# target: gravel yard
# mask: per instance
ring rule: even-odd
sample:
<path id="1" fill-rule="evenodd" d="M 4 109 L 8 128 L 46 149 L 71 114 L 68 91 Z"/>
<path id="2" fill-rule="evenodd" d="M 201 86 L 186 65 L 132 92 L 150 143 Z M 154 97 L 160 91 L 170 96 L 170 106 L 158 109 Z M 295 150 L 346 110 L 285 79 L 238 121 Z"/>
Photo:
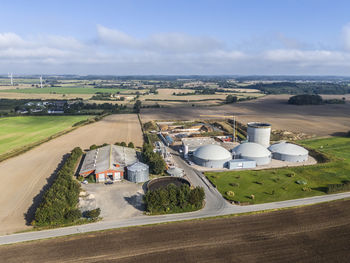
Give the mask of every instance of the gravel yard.
<path id="1" fill-rule="evenodd" d="M 85 196 L 80 198 L 80 202 L 79 204 L 82 211 L 94 209 L 99 207 L 101 210 L 101 215 L 105 221 L 117 219 L 128 218 L 142 215 L 144 210 L 142 199 L 144 194 L 143 187 L 142 189 L 143 184 L 137 184 L 124 180 L 123 181 L 108 185 L 101 183 L 96 184 L 92 183 L 87 185 L 82 185 L 82 187 L 85 191 Z"/>

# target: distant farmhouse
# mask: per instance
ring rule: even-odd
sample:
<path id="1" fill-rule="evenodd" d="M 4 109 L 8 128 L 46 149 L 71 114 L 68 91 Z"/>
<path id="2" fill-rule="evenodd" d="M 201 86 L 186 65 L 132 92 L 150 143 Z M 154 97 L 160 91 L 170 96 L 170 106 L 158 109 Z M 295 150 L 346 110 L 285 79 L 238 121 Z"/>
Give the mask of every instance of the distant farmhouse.
<path id="1" fill-rule="evenodd" d="M 87 152 L 81 168 L 79 174 L 84 177 L 86 177 L 92 174 L 96 177 L 96 182 L 119 181 L 123 179 L 128 179 L 127 174 L 128 167 L 131 167 L 132 171 L 132 175 L 129 180 L 135 182 L 144 182 L 148 180 L 148 166 L 145 164 L 135 166 L 132 164 L 138 163 L 137 155 L 135 149 L 131 148 L 113 145 L 109 145 Z"/>

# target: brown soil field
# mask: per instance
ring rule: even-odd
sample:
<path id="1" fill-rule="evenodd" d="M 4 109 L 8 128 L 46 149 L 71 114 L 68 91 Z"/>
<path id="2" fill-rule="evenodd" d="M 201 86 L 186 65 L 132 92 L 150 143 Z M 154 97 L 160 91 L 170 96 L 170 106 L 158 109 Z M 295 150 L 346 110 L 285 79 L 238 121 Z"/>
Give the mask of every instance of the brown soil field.
<path id="1" fill-rule="evenodd" d="M 1 262 L 246 262 L 349 262 L 350 257 L 349 247 L 350 231 L 350 200 L 326 203 L 299 208 L 252 215 L 215 219 L 191 221 L 159 225 L 129 228 L 85 234 L 46 240 L 4 246 L 0 247 Z"/>
<path id="2" fill-rule="evenodd" d="M 37 100 L 43 99 L 41 100 L 50 99 L 60 100 L 65 99 L 71 99 L 80 98 L 87 99 L 91 98 L 93 94 L 66 94 L 63 98 L 62 94 L 45 94 L 25 93 L 18 93 L 4 92 L 0 92 L 0 98 L 9 99 L 39 99 Z"/>
<path id="3" fill-rule="evenodd" d="M 338 132 L 342 132 L 350 130 L 350 105 L 349 101 L 345 104 L 310 105 L 304 106 L 290 105 L 286 103 L 290 95 L 269 95 L 258 99 L 229 105 L 205 107 L 180 107 L 174 108 L 146 109 L 142 109 L 142 121 L 145 122 L 151 120 L 177 120 L 182 119 L 186 120 L 201 119 L 200 114 L 209 115 L 232 115 L 236 115 L 238 121 L 245 123 L 252 121 L 260 121 L 272 123 L 272 129 L 285 130 L 296 132 L 301 132 L 312 135 L 323 136 L 331 135 Z M 338 97 L 345 97 L 341 95 Z"/>
<path id="4" fill-rule="evenodd" d="M 87 149 L 90 145 L 94 144 L 99 145 L 105 143 L 112 143 L 124 141 L 127 143 L 131 141 L 137 146 L 142 146 L 143 142 L 142 133 L 137 116 L 138 115 L 132 114 L 122 115 L 110 115 L 98 122 L 84 126 L 41 145 L 23 154 L 4 161 L 0 163 L 1 178 L 0 191 L 1 195 L 0 206 L 0 234 L 6 234 L 27 229 L 26 224 L 26 220 L 24 214 L 30 211 L 28 219 L 32 219 L 32 204 L 37 202 L 40 192 L 47 183 L 49 179 L 61 161 L 63 156 L 77 146 Z"/>

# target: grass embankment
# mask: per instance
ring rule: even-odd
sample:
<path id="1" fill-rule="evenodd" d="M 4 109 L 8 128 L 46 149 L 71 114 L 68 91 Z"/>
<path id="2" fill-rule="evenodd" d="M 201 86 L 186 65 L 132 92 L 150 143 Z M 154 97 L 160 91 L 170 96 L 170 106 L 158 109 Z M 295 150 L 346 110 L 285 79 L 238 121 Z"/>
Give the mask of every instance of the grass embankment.
<path id="1" fill-rule="evenodd" d="M 327 194 L 329 184 L 341 184 L 345 181 L 350 181 L 350 138 L 338 137 L 329 138 L 303 141 L 300 144 L 325 154 L 330 157 L 329 162 L 316 164 L 311 166 L 304 166 L 276 169 L 216 172 L 210 172 L 204 173 L 207 177 L 217 188 L 226 199 L 239 202 L 255 204 L 301 198 Z M 301 183 L 306 182 L 306 184 Z"/>
<path id="2" fill-rule="evenodd" d="M 8 89 L 0 90 L 0 92 L 15 93 L 39 94 L 94 94 L 98 92 L 103 93 L 115 93 L 123 91 L 125 92 L 128 91 L 124 89 L 104 88 L 103 88 L 81 87 L 46 87 L 42 88 L 35 88 L 13 89 Z"/>
<path id="3" fill-rule="evenodd" d="M 0 119 L 0 161 L 15 155 L 19 152 L 25 151 L 43 142 L 60 135 L 78 126 L 77 123 L 83 125 L 85 120 L 92 117 L 83 115 L 81 116 L 26 116 L 3 118 Z"/>

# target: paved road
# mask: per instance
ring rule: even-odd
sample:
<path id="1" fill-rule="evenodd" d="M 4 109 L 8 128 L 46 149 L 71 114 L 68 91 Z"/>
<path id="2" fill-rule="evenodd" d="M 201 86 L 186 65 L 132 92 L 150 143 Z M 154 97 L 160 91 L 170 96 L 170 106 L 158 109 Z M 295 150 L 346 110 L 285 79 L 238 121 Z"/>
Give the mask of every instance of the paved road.
<path id="1" fill-rule="evenodd" d="M 195 171 L 190 167 L 178 156 L 174 156 L 175 161 L 179 167 L 184 169 L 188 177 L 194 185 L 198 185 L 204 187 L 206 195 L 206 205 L 202 210 L 194 212 L 178 214 L 151 216 L 144 215 L 127 219 L 122 219 L 111 221 L 104 221 L 85 225 L 60 228 L 49 230 L 37 231 L 8 235 L 4 236 L 0 236 L 0 244 L 8 244 L 26 241 L 42 239 L 89 232 L 117 228 L 167 222 L 203 218 L 223 215 L 234 214 L 282 208 L 313 204 L 346 198 L 350 198 L 350 192 L 299 199 L 284 201 L 263 204 L 244 206 L 231 205 L 223 199 L 221 195 L 200 173 Z"/>

